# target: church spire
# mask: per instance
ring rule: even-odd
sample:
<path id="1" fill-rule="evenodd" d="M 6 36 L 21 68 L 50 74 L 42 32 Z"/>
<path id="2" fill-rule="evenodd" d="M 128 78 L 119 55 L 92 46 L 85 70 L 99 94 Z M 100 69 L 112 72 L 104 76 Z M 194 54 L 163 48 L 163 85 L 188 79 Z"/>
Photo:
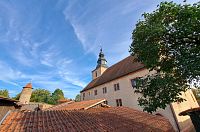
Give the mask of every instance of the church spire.
<path id="1" fill-rule="evenodd" d="M 102 47 L 100 50 L 99 57 L 97 63 L 96 69 L 100 67 L 103 67 L 108 68 L 107 63 L 106 65 L 107 62 L 105 58 L 104 59 L 104 54 L 102 50 Z"/>
<path id="2" fill-rule="evenodd" d="M 102 50 L 102 47 L 100 50 L 99 57 L 97 61 L 97 65 L 95 69 L 95 70 L 92 71 L 92 78 L 95 79 L 103 74 L 104 70 L 105 72 L 108 67 L 106 63 L 107 63 L 106 58 L 105 60 L 104 54 Z"/>

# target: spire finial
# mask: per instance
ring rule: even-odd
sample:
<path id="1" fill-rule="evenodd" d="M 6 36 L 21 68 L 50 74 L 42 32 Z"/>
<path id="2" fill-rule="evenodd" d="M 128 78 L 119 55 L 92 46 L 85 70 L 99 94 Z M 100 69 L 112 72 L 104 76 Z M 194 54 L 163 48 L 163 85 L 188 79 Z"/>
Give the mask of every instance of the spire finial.
<path id="1" fill-rule="evenodd" d="M 102 45 L 100 43 L 100 52 L 102 52 Z"/>

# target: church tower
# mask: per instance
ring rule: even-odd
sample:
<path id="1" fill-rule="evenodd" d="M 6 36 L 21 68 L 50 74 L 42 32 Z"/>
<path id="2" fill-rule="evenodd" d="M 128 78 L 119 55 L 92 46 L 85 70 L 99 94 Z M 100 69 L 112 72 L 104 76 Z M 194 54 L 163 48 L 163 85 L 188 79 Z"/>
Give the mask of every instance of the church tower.
<path id="1" fill-rule="evenodd" d="M 32 88 L 33 90 L 32 85 L 31 83 L 28 83 L 25 87 L 24 86 L 20 96 L 19 101 L 20 103 L 25 104 L 29 104 L 32 92 Z"/>
<path id="2" fill-rule="evenodd" d="M 99 57 L 97 62 L 97 66 L 96 66 L 95 70 L 92 71 L 92 79 L 95 79 L 103 74 L 103 73 L 108 67 L 106 63 L 107 63 L 106 59 L 104 58 L 104 54 L 102 50 L 102 47 L 100 50 Z"/>

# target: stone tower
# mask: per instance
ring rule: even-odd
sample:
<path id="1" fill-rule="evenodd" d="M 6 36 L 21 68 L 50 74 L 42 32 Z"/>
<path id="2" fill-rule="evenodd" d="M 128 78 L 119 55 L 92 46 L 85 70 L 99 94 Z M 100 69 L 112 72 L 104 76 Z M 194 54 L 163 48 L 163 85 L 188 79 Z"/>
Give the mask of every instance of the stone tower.
<path id="1" fill-rule="evenodd" d="M 33 90 L 32 85 L 31 83 L 28 83 L 25 87 L 24 86 L 20 96 L 19 101 L 20 103 L 25 104 L 29 104 L 32 92 L 32 88 Z"/>
<path id="2" fill-rule="evenodd" d="M 104 54 L 101 48 L 100 50 L 99 57 L 97 62 L 97 66 L 96 66 L 95 70 L 92 71 L 92 79 L 95 79 L 103 74 L 103 73 L 108 67 L 106 63 L 107 63 L 106 59 L 104 58 Z"/>

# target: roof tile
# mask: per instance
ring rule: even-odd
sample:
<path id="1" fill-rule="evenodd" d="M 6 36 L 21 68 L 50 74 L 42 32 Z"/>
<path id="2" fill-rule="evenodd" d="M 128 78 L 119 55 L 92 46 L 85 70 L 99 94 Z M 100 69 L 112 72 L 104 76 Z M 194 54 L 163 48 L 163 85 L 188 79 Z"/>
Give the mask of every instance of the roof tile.
<path id="1" fill-rule="evenodd" d="M 60 104 L 54 106 L 48 109 L 45 110 L 74 110 L 87 109 L 102 103 L 106 100 L 104 99 L 96 99 L 94 100 L 90 100 L 86 101 L 76 102 L 73 101 Z"/>
<path id="2" fill-rule="evenodd" d="M 153 115 L 143 112 L 128 108 L 124 107 L 111 107 L 109 108 L 98 108 L 87 110 L 88 111 L 82 110 L 77 111 L 57 110 L 49 111 L 27 112 L 23 112 L 15 111 L 10 113 L 0 126 L 0 132 L 15 131 L 33 131 L 31 132 L 42 131 L 47 132 L 51 131 L 55 131 L 59 132 L 66 131 L 74 132 L 81 131 L 85 132 L 88 131 L 92 132 L 95 131 L 117 131 L 115 132 L 126 131 L 148 132 L 150 131 L 159 132 L 161 131 L 170 132 L 174 131 L 171 125 L 168 120 L 160 116 Z"/>

